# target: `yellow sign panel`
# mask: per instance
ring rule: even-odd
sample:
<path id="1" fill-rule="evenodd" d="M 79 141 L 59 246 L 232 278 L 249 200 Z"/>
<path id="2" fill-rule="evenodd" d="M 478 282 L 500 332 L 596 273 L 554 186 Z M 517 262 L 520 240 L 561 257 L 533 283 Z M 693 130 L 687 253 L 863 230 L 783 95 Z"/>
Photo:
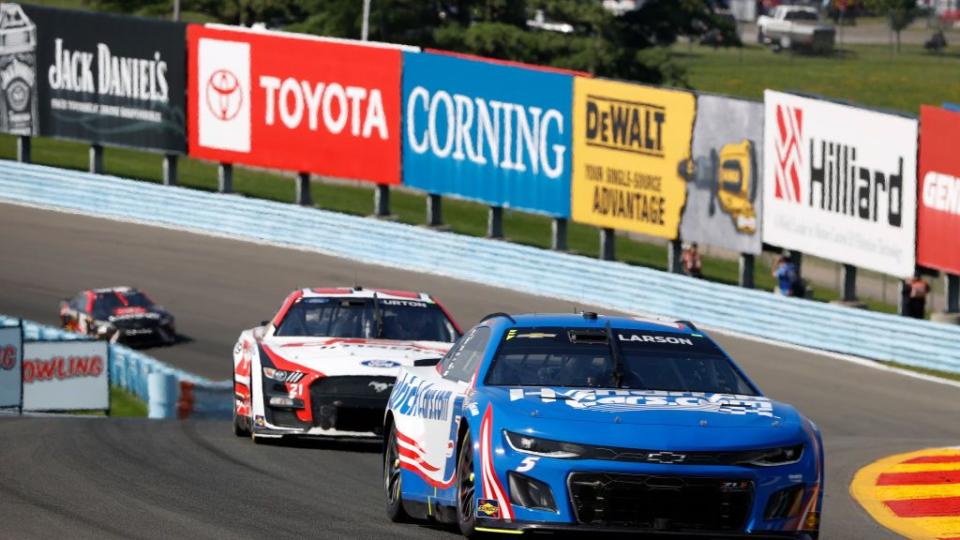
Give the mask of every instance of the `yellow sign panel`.
<path id="1" fill-rule="evenodd" d="M 578 222 L 672 239 L 677 237 L 686 195 L 686 184 L 680 167 L 690 156 L 696 105 L 695 95 L 689 92 L 668 90 L 621 82 L 577 77 L 574 84 L 573 139 L 572 219 Z"/>

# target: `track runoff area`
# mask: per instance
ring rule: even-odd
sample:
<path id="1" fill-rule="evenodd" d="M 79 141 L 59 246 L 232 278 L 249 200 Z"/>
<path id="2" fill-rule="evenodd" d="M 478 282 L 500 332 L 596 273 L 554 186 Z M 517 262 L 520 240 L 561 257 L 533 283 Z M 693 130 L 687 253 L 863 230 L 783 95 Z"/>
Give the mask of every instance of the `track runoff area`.
<path id="1" fill-rule="evenodd" d="M 383 515 L 379 448 L 298 442 L 264 448 L 234 437 L 228 421 L 157 422 L 144 419 L 0 418 L 0 491 L 5 502 L 0 507 L 3 535 L 20 538 L 61 534 L 77 537 L 263 536 L 270 534 L 342 537 L 453 538 L 449 529 L 391 525 Z M 361 283 L 368 286 L 429 291 L 439 297 L 465 327 L 491 312 L 569 312 L 571 303 L 435 276 L 362 264 L 303 251 L 0 203 L 0 253 L 15 254 L 16 264 L 0 264 L 0 310 L 56 326 L 58 300 L 86 287 L 116 284 L 136 285 L 150 292 L 178 317 L 178 330 L 188 338 L 181 344 L 148 350 L 163 361 L 218 380 L 230 377 L 230 351 L 240 331 L 271 315 L 287 292 L 298 287 Z M 880 486 L 873 495 L 850 494 L 851 484 L 861 467 L 891 455 L 923 449 L 957 446 L 960 436 L 957 414 L 957 386 L 870 367 L 805 350 L 720 334 L 718 340 L 770 397 L 795 404 L 821 427 L 825 438 L 827 478 L 822 534 L 823 539 L 898 539 L 897 529 L 879 504 L 908 515 L 931 508 L 927 502 L 888 505 L 889 500 L 944 498 L 943 508 L 953 509 L 956 479 L 916 488 Z M 890 473 L 957 468 L 957 462 L 920 464 L 903 457 Z"/>

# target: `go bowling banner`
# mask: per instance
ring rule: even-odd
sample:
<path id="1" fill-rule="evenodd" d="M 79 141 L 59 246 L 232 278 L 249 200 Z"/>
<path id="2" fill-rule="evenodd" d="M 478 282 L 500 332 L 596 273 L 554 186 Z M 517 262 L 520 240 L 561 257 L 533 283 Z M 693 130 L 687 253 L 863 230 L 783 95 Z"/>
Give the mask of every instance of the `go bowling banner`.
<path id="1" fill-rule="evenodd" d="M 909 276 L 914 272 L 916 239 L 918 122 L 914 119 L 821 100 L 767 90 L 765 94 L 765 137 L 762 199 L 763 211 L 762 236 L 765 243 L 899 277 Z"/>
<path id="2" fill-rule="evenodd" d="M 277 32 L 255 31 L 220 25 L 190 25 L 187 32 L 189 56 L 189 154 L 199 158 L 389 184 L 400 183 L 401 110 L 400 106 L 402 47 Z"/>
<path id="3" fill-rule="evenodd" d="M 107 341 L 75 341 L 27 342 L 23 348 L 23 411 L 109 410 L 109 350 Z"/>
<path id="4" fill-rule="evenodd" d="M 40 135 L 79 140 L 103 145 L 124 146 L 173 153 L 186 151 L 185 90 L 185 24 L 136 17 L 49 8 L 27 4 L 1 3 L 0 8 L 0 71 L 0 131 L 21 135 Z"/>
<path id="5" fill-rule="evenodd" d="M 0 408 L 13 407 L 20 407 L 22 394 L 21 378 L 22 356 L 22 330 L 20 326 L 13 327 L 0 327 Z"/>

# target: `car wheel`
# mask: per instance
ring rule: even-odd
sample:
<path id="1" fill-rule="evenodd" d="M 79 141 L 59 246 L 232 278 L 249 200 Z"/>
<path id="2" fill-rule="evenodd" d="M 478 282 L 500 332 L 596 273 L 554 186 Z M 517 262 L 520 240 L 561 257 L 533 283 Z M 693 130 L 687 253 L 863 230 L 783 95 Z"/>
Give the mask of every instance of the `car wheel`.
<path id="1" fill-rule="evenodd" d="M 233 412 L 233 426 L 234 434 L 238 437 L 246 437 L 250 435 L 249 425 L 249 421 L 246 419 L 241 417 L 237 414 L 236 405 L 234 405 Z"/>
<path id="2" fill-rule="evenodd" d="M 383 467 L 384 485 L 387 515 L 390 520 L 397 523 L 408 522 L 410 518 L 403 507 L 400 464 L 395 425 L 391 424 L 391 428 L 388 437 L 384 453 Z"/>
<path id="3" fill-rule="evenodd" d="M 473 461 L 474 453 L 472 447 L 470 434 L 466 433 L 459 446 L 456 473 L 457 483 L 457 514 L 460 531 L 466 538 L 479 538 L 480 534 L 476 530 L 476 504 L 475 489 L 476 485 Z"/>

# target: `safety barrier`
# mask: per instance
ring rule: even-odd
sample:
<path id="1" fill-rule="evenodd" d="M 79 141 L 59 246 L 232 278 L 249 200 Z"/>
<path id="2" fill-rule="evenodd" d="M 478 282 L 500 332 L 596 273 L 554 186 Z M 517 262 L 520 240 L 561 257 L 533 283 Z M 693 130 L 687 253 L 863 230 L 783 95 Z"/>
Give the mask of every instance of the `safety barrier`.
<path id="1" fill-rule="evenodd" d="M 232 385 L 227 381 L 211 381 L 176 368 L 152 357 L 119 344 L 111 344 L 109 362 L 110 384 L 129 391 L 148 404 L 150 418 L 227 417 L 231 411 Z M 23 319 L 24 341 L 53 340 L 85 340 L 89 337 Z M 0 327 L 17 325 L 18 319 L 0 314 Z"/>
<path id="2" fill-rule="evenodd" d="M 764 291 L 749 290 L 640 267 L 496 241 L 258 199 L 252 199 L 12 162 L 0 163 L 0 200 L 61 209 L 74 212 L 291 246 L 355 260 L 450 277 L 634 313 L 657 314 L 695 321 L 700 324 L 778 341 L 881 360 L 890 360 L 917 367 L 960 372 L 960 328 L 941 324 L 774 295 Z"/>

